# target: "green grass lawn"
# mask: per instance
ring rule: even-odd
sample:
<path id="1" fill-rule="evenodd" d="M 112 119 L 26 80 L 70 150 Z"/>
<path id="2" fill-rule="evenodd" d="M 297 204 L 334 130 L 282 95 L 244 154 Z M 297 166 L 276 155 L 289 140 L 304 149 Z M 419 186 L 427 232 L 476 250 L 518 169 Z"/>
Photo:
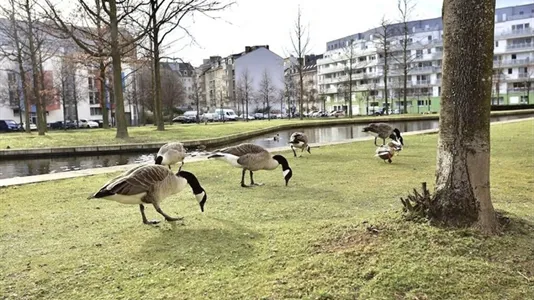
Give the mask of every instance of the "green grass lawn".
<path id="1" fill-rule="evenodd" d="M 39 136 L 36 131 L 30 134 L 24 133 L 12 133 L 0 134 L 0 149 L 4 149 L 8 146 L 12 149 L 53 147 L 64 146 L 99 145 L 107 145 L 131 143 L 161 142 L 194 140 L 218 137 L 266 128 L 272 126 L 287 124 L 320 123 L 330 120 L 340 120 L 333 118 L 323 119 L 315 118 L 303 120 L 261 120 L 248 122 L 208 123 L 208 125 L 200 124 L 180 124 L 166 125 L 166 131 L 157 131 L 155 126 L 149 125 L 142 127 L 128 127 L 130 138 L 126 139 L 115 139 L 115 129 L 86 129 L 62 131 L 63 130 L 54 130 L 49 132 L 44 136 Z M 376 120 L 376 117 L 355 117 L 354 120 Z M 403 118 L 417 116 L 419 115 L 404 115 L 400 116 L 396 115 L 388 118 Z"/>
<path id="2" fill-rule="evenodd" d="M 400 199 L 425 180 L 433 188 L 437 135 L 405 136 L 406 147 L 391 165 L 373 157 L 375 148 L 371 141 L 317 148 L 303 158 L 295 158 L 285 152 L 295 173 L 288 187 L 284 186 L 281 170 L 256 172 L 255 179 L 266 186 L 247 189 L 239 187 L 240 171 L 217 160 L 186 164 L 184 169 L 196 174 L 209 196 L 203 215 L 189 189 L 164 201 L 162 209 L 170 215 L 185 216 L 184 222 L 173 225 L 165 222 L 156 227 L 143 225 L 137 206 L 123 205 L 104 200 L 86 200 L 87 196 L 116 174 L 103 175 L 0 189 L 0 298 L 5 299 L 429 299 L 531 299 L 534 294 L 534 138 L 534 121 L 492 125 L 492 200 L 497 209 L 505 211 L 512 220 L 501 236 L 486 238 L 471 230 L 447 230 L 404 221 L 400 217 Z M 147 217 L 162 219 L 152 208 L 147 208 Z M 377 228 L 378 234 L 367 230 L 368 225 Z"/>

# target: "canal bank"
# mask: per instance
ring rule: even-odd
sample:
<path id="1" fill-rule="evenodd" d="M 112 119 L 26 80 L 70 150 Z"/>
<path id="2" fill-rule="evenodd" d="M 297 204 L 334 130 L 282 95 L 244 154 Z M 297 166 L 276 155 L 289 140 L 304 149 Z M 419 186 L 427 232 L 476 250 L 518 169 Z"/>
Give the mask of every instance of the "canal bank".
<path id="1" fill-rule="evenodd" d="M 0 179 L 0 188 L 2 187 L 15 186 L 50 181 L 95 175 L 112 173 L 125 171 L 133 167 L 136 164 L 129 164 L 118 166 L 90 169 L 60 173 L 10 178 L 4 179 Z M 372 141 L 374 137 L 366 137 L 362 138 L 350 139 L 340 141 L 324 143 L 315 143 L 311 144 L 311 148 L 318 148 L 323 146 L 327 146 L 345 144 L 364 141 Z M 411 136 L 425 134 L 436 134 L 440 129 L 429 129 L 427 130 L 414 131 L 405 133 L 404 136 Z M 491 123 L 492 126 L 509 123 L 522 122 L 529 120 L 534 120 L 534 118 L 526 118 L 524 119 L 511 120 Z M 187 157 L 185 161 L 186 164 L 207 160 L 207 156 L 202 156 L 200 157 Z M 285 146 L 283 147 L 273 148 L 267 149 L 271 152 L 289 151 L 289 147 Z"/>
<path id="2" fill-rule="evenodd" d="M 313 127 L 323 127 L 358 124 L 366 124 L 370 122 L 403 122 L 433 120 L 439 120 L 439 115 L 423 115 L 419 116 L 405 116 L 344 119 L 321 120 L 320 122 L 314 121 L 304 121 L 297 123 L 277 125 L 261 129 L 213 138 L 181 141 L 186 148 L 193 149 L 201 145 L 210 148 L 222 146 L 242 141 L 267 134 L 283 130 L 308 128 Z M 135 153 L 144 153 L 158 150 L 165 142 L 150 143 L 125 144 L 109 145 L 83 146 L 44 148 L 18 149 L 4 149 L 0 150 L 0 160 L 21 159 L 28 158 L 30 159 L 69 156 L 83 156 L 112 154 Z M 528 109 L 529 110 L 505 111 L 495 111 L 491 113 L 491 117 L 504 116 L 515 116 L 533 114 L 534 110 Z"/>

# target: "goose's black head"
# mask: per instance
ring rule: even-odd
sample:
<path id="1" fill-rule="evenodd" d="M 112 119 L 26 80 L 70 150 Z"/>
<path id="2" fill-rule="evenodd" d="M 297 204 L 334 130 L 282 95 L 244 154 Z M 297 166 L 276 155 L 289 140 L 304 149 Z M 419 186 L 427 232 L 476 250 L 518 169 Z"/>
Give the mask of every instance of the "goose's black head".
<path id="1" fill-rule="evenodd" d="M 162 164 L 163 158 L 162 156 L 157 156 L 155 159 L 155 164 L 160 165 Z"/>
<path id="2" fill-rule="evenodd" d="M 177 176 L 186 179 L 192 190 L 196 198 L 199 203 L 201 211 L 204 212 L 204 206 L 207 200 L 207 195 L 204 189 L 203 189 L 195 175 L 189 172 L 185 171 L 180 171 L 175 175 Z"/>
<path id="3" fill-rule="evenodd" d="M 400 129 L 395 128 L 393 131 L 395 135 L 395 140 L 398 140 L 401 144 L 402 145 L 404 146 L 403 139 L 399 130 Z"/>
<path id="4" fill-rule="evenodd" d="M 283 173 L 286 185 L 287 186 L 290 179 L 291 179 L 292 175 L 292 170 L 289 166 L 289 164 L 286 158 L 281 155 L 274 155 L 273 158 L 274 159 L 281 165 L 283 169 Z"/>

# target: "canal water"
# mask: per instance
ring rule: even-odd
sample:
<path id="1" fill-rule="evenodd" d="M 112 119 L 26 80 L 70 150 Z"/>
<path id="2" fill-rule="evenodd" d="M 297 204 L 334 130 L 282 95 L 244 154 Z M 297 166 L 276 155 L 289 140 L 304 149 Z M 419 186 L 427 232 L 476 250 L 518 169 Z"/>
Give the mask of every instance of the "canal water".
<path id="1" fill-rule="evenodd" d="M 0 179 L 70 171 L 146 162 L 154 161 L 154 157 L 155 153 L 131 153 L 129 154 L 93 156 L 64 157 L 40 159 L 24 159 L 18 160 L 0 161 Z M 325 127 L 304 128 L 298 130 L 307 134 L 310 143 L 317 143 L 330 142 L 370 136 L 362 131 L 366 124 L 359 124 L 357 125 L 352 125 Z M 267 148 L 281 147 L 287 145 L 291 134 L 297 130 L 282 130 L 280 131 L 242 141 L 257 144 Z M 424 130 L 438 128 L 439 124 L 437 120 L 429 120 L 425 121 L 393 122 L 388 123 L 395 126 L 402 132 L 406 132 Z M 505 116 L 491 117 L 492 122 L 534 117 L 529 113 L 528 115 Z M 191 149 L 190 156 L 201 156 L 207 154 L 194 151 L 196 149 Z M 275 141 L 274 136 L 278 134 L 279 139 Z M 208 151 L 216 149 L 205 149 Z"/>

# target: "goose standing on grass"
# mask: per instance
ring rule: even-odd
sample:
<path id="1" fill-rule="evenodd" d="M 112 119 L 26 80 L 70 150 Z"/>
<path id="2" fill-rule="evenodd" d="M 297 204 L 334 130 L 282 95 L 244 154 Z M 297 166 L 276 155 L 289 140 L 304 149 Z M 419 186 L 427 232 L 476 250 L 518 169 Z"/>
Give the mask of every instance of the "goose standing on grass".
<path id="1" fill-rule="evenodd" d="M 385 139 L 388 138 L 398 141 L 403 145 L 403 139 L 400 133 L 399 129 L 395 128 L 388 124 L 384 123 L 370 123 L 368 126 L 363 128 L 363 132 L 373 135 L 375 138 L 374 142 L 375 146 L 379 146 L 376 144 L 377 138 L 383 139 L 383 145 L 385 145 Z"/>
<path id="2" fill-rule="evenodd" d="M 179 170 L 180 171 L 184 164 L 184 160 L 187 154 L 185 149 L 182 143 L 178 142 L 174 142 L 172 143 L 168 143 L 162 146 L 159 150 L 156 156 L 155 161 L 155 165 L 167 165 L 170 170 L 172 165 L 176 164 L 181 161 L 181 163 Z"/>
<path id="3" fill-rule="evenodd" d="M 201 186 L 197 178 L 192 173 L 185 171 L 179 171 L 175 174 L 166 167 L 158 165 L 145 165 L 137 166 L 107 182 L 99 191 L 88 197 L 88 199 L 101 198 L 118 202 L 124 204 L 139 204 L 142 220 L 144 224 L 156 224 L 160 222 L 156 220 L 148 221 L 144 212 L 144 204 L 152 204 L 157 212 L 170 222 L 184 219 L 180 217 L 172 217 L 166 214 L 161 210 L 160 205 L 161 201 L 171 195 L 177 194 L 189 185 L 199 203 L 201 211 L 204 212 L 204 206 L 207 199 L 207 195 L 205 191 Z"/>
<path id="4" fill-rule="evenodd" d="M 253 172 L 260 170 L 274 170 L 280 165 L 282 166 L 286 187 L 292 176 L 292 170 L 289 166 L 287 159 L 281 155 L 276 155 L 272 156 L 268 151 L 261 146 L 249 143 L 244 143 L 239 145 L 222 149 L 214 152 L 207 159 L 212 159 L 223 160 L 227 162 L 231 165 L 238 168 L 242 168 L 241 187 L 249 187 L 257 185 L 263 185 L 260 183 L 255 183 L 253 177 Z M 246 170 L 249 170 L 250 174 L 251 185 L 249 186 L 245 185 L 245 176 Z"/>
<path id="5" fill-rule="evenodd" d="M 375 156 L 376 156 L 382 159 L 386 162 L 386 159 L 389 163 L 393 163 L 392 162 L 391 158 L 396 155 L 398 154 L 398 153 L 402 148 L 399 142 L 395 141 L 391 141 L 386 145 L 379 146 L 376 150 L 376 152 Z"/>
<path id="6" fill-rule="evenodd" d="M 311 154 L 310 147 L 308 144 L 308 140 L 307 135 L 301 132 L 294 132 L 291 136 L 289 142 L 291 146 L 291 148 L 294 154 L 294 157 L 298 157 L 296 153 L 295 148 L 301 149 L 301 157 L 304 150 L 304 149 L 308 150 L 306 151 Z"/>

